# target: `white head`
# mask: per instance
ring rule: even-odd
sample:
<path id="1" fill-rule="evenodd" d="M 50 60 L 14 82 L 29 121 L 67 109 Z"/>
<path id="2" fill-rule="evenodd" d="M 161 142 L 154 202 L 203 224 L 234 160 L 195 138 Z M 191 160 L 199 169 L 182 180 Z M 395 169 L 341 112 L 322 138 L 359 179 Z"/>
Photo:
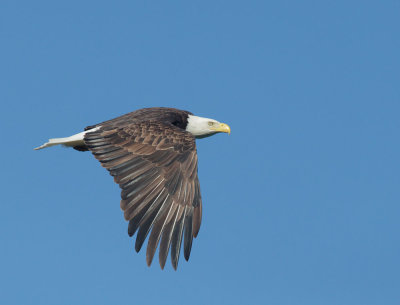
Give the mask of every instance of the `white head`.
<path id="1" fill-rule="evenodd" d="M 185 130 L 191 133 L 197 138 L 203 138 L 214 134 L 220 132 L 230 133 L 230 128 L 227 124 L 221 123 L 215 120 L 207 118 L 200 117 L 192 115 L 188 115 L 188 122 Z"/>

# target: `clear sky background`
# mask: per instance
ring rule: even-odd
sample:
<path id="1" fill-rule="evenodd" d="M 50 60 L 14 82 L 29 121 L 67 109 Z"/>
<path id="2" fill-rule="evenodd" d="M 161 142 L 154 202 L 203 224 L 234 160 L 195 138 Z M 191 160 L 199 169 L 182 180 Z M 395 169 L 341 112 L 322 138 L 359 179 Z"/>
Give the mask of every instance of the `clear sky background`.
<path id="1" fill-rule="evenodd" d="M 341 305 L 400 304 L 400 188 L 400 121 L 400 1 L 14 1 L 2 0 L 0 6 L 0 71 L 1 131 L 0 296 L 2 304 L 282 304 L 292 305 L 335 304 Z M 175 107 L 228 123 L 232 129 L 232 135 L 219 135 L 198 141 L 199 171 L 203 200 L 203 223 L 188 264 L 181 255 L 178 271 L 173 271 L 169 259 L 163 272 L 156 259 L 150 268 L 146 267 L 145 252 L 134 253 L 134 239 L 127 236 L 127 225 L 119 208 L 120 192 L 109 175 L 90 154 L 59 147 L 38 151 L 31 150 L 51 137 L 70 136 L 85 127 L 139 108 L 152 106 Z"/>

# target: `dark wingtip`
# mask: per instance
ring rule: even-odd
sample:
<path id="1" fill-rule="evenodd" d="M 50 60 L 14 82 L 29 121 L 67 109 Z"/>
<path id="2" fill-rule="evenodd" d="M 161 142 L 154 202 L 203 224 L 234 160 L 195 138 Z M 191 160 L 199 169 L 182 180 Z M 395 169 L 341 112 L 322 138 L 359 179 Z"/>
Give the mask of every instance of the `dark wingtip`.
<path id="1" fill-rule="evenodd" d="M 190 255 L 190 249 L 188 252 L 184 251 L 184 257 L 186 261 L 189 261 Z"/>
<path id="2" fill-rule="evenodd" d="M 147 234 L 143 234 L 143 231 L 146 230 L 142 228 L 144 227 L 140 227 L 139 231 L 136 238 L 135 247 L 136 252 L 139 252 L 141 249 L 145 240 Z"/>
<path id="3" fill-rule="evenodd" d="M 173 256 L 171 256 L 171 262 L 174 269 L 176 271 L 178 266 L 179 260 L 179 252 L 177 256 L 176 254 Z"/>
<path id="4" fill-rule="evenodd" d="M 138 253 L 141 249 L 142 244 L 140 243 L 138 243 L 138 239 L 136 239 L 135 246 L 135 251 Z"/>
<path id="5" fill-rule="evenodd" d="M 139 226 L 139 221 L 143 215 L 143 211 L 142 213 L 140 213 L 130 220 L 128 226 L 128 235 L 131 237 L 135 234 Z"/>
<path id="6" fill-rule="evenodd" d="M 128 233 L 129 237 L 132 237 L 134 234 L 136 230 L 136 228 L 134 229 L 132 228 L 133 224 L 132 227 L 130 224 L 128 227 Z"/>
<path id="7" fill-rule="evenodd" d="M 165 261 L 163 264 L 160 260 L 160 266 L 163 271 L 165 266 Z"/>

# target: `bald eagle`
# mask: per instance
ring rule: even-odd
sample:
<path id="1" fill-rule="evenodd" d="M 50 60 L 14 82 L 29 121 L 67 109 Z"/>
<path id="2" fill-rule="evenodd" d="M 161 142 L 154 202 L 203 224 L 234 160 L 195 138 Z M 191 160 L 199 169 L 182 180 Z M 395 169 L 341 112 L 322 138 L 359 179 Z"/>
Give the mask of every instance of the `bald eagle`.
<path id="1" fill-rule="evenodd" d="M 121 189 L 121 199 L 120 206 L 124 213 L 124 218 L 129 221 L 128 233 L 131 237 L 137 232 L 135 249 L 138 253 L 149 233 L 146 256 L 147 266 L 151 265 L 156 250 L 159 244 L 159 262 L 163 270 L 170 248 L 172 267 L 177 270 L 182 240 L 184 237 L 184 256 L 187 261 L 190 255 L 193 237 L 197 237 L 200 227 L 202 215 L 202 204 L 198 177 L 196 145 L 195 139 L 207 137 L 220 132 L 230 133 L 230 126 L 215 120 L 196 116 L 190 112 L 176 109 L 159 107 L 141 109 L 98 124 L 86 127 L 83 132 L 64 138 L 54 138 L 34 150 L 37 150 L 60 144 L 81 151 L 91 151 L 94 156 L 109 172 Z"/>

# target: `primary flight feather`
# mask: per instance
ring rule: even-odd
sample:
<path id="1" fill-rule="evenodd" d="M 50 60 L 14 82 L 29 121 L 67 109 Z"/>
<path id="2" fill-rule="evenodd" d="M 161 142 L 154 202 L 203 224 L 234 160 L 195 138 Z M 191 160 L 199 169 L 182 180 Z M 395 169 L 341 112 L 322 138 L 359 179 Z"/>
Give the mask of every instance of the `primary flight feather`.
<path id="1" fill-rule="evenodd" d="M 196 116 L 189 112 L 172 108 L 160 108 L 141 109 L 102 123 L 86 127 L 84 131 L 69 137 L 52 139 L 35 150 L 61 144 L 82 151 L 90 151 L 110 173 L 121 189 L 121 207 L 128 222 L 128 233 L 131 237 L 137 232 L 135 250 L 139 252 L 146 238 L 150 234 L 147 245 L 146 262 L 150 266 L 159 243 L 159 261 L 163 269 L 170 250 L 173 269 L 177 269 L 182 241 L 185 260 L 189 260 L 193 237 L 197 236 L 200 228 L 202 215 L 202 204 L 197 169 L 197 157 L 195 139 L 207 137 L 220 132 L 230 133 L 230 126 L 215 120 Z"/>

